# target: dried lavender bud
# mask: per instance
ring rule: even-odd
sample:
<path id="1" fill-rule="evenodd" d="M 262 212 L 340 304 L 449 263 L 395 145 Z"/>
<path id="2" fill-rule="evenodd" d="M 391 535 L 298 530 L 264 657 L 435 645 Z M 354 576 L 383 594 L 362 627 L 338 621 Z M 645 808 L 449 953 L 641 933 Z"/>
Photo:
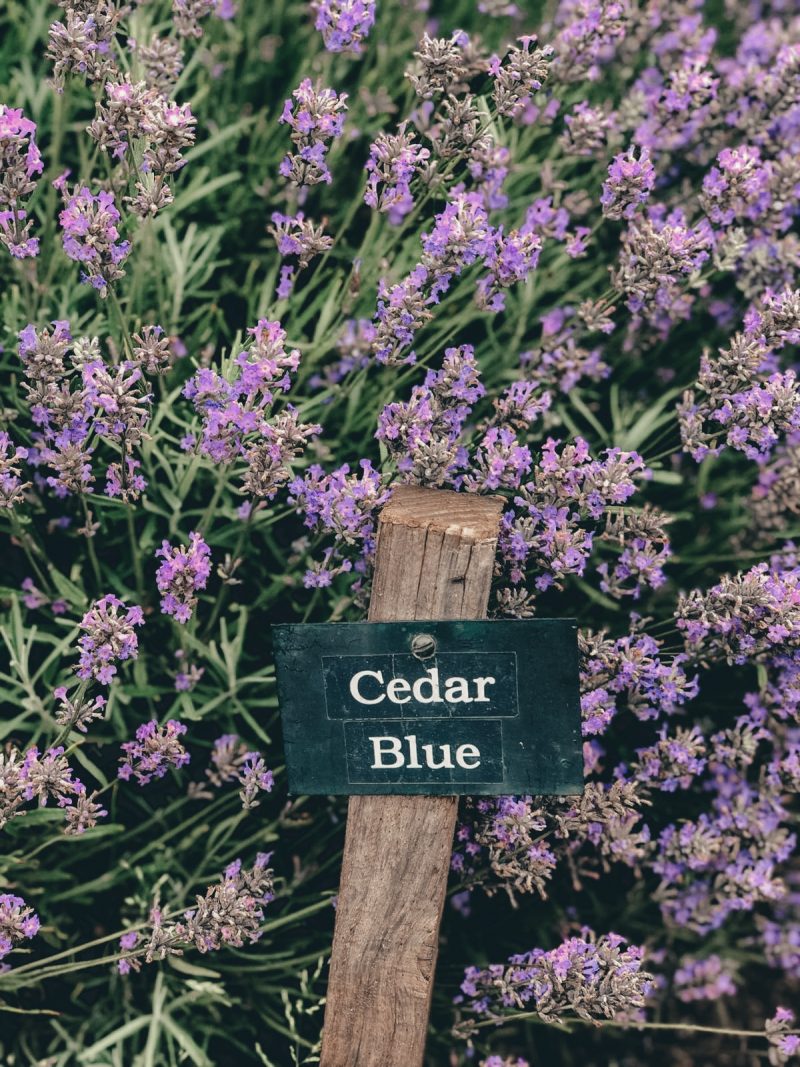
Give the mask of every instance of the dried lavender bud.
<path id="1" fill-rule="evenodd" d="M 172 357 L 170 339 L 164 335 L 163 327 L 147 325 L 142 327 L 140 333 L 134 333 L 132 337 L 133 345 L 133 358 L 145 374 L 165 374 L 169 369 Z"/>
<path id="2" fill-rule="evenodd" d="M 134 40 L 129 40 L 129 45 L 136 55 L 143 68 L 145 81 L 159 92 L 169 95 L 183 68 L 183 53 L 179 42 L 166 37 L 160 37 L 154 34 L 150 39 L 148 44 L 142 44 Z"/>
<path id="3" fill-rule="evenodd" d="M 53 83 L 58 92 L 62 92 L 66 74 L 79 74 L 89 81 L 102 81 L 118 72 L 111 45 L 117 32 L 119 23 L 125 12 L 125 8 L 116 4 L 113 0 L 76 0 L 72 3 L 64 3 L 65 22 L 55 21 L 50 27 L 47 54 L 53 62 Z"/>
<path id="4" fill-rule="evenodd" d="M 5 751 L 0 751 L 0 831 L 4 828 L 9 821 L 18 815 L 25 813 L 21 811 L 26 799 L 23 793 L 24 783 L 22 775 L 22 762 L 19 751 L 13 747 L 7 747 Z"/>
<path id="5" fill-rule="evenodd" d="M 35 382 L 54 382 L 65 373 L 65 359 L 72 346 L 72 338 L 69 327 L 69 323 L 63 320 L 57 320 L 52 323 L 52 332 L 46 328 L 37 330 L 31 323 L 19 332 L 19 354 L 24 366 L 26 378 Z"/>
<path id="6" fill-rule="evenodd" d="M 66 687 L 59 687 L 54 690 L 54 696 L 60 703 L 55 715 L 56 722 L 62 727 L 73 728 L 85 734 L 90 723 L 96 719 L 103 717 L 107 702 L 104 697 L 98 696 L 91 700 L 86 699 L 80 687 L 73 700 L 68 697 Z"/>
<path id="7" fill-rule="evenodd" d="M 28 455 L 28 450 L 14 445 L 8 433 L 0 430 L 0 508 L 10 509 L 23 502 L 26 490 L 30 488 L 32 483 L 23 481 L 21 461 L 26 459 Z"/>
<path id="8" fill-rule="evenodd" d="M 212 13 L 217 5 L 217 0 L 172 0 L 172 14 L 175 30 L 179 37 L 200 38 L 204 34 L 200 23 Z"/>
<path id="9" fill-rule="evenodd" d="M 206 769 L 205 773 L 214 786 L 219 787 L 224 783 L 235 780 L 239 780 L 240 771 L 250 751 L 247 746 L 236 734 L 226 734 L 215 740 L 210 759 L 213 766 Z"/>
<path id="10" fill-rule="evenodd" d="M 467 68 L 462 48 L 468 39 L 462 31 L 456 31 L 450 39 L 434 38 L 425 33 L 419 44 L 419 49 L 414 53 L 417 63 L 415 70 L 406 74 L 418 96 L 427 100 L 439 95 L 447 93 L 457 95 L 467 75 Z"/>
<path id="11" fill-rule="evenodd" d="M 94 828 L 100 818 L 106 817 L 108 813 L 103 807 L 94 800 L 96 793 L 88 796 L 84 790 L 79 792 L 73 803 L 67 808 L 65 813 L 66 823 L 65 834 L 69 836 L 75 836 L 83 834 L 86 830 Z"/>
<path id="12" fill-rule="evenodd" d="M 519 117 L 528 105 L 532 94 L 539 91 L 548 77 L 550 59 L 553 55 L 553 48 L 549 46 L 543 48 L 533 47 L 537 40 L 535 35 L 519 37 L 520 45 L 511 47 L 502 61 L 497 56 L 493 56 L 488 72 L 494 78 L 493 91 L 493 99 L 499 114 L 513 118 Z"/>

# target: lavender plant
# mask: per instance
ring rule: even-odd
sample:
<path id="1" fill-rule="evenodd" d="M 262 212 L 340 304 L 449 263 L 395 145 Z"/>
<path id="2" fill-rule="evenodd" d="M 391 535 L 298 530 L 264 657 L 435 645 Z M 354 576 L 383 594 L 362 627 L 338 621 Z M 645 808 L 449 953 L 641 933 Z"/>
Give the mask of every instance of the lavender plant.
<path id="1" fill-rule="evenodd" d="M 317 1062 L 345 809 L 343 798 L 287 798 L 268 623 L 362 618 L 369 594 L 377 514 L 397 483 L 501 495 L 505 502 L 490 611 L 494 617 L 574 616 L 579 622 L 586 787 L 582 796 L 467 799 L 458 822 L 427 1056 L 430 1067 L 527 1067 L 535 1063 L 789 1064 L 800 1053 L 800 874 L 796 842 L 800 780 L 800 395 L 796 375 L 800 324 L 800 15 L 790 2 L 567 0 L 552 3 L 325 0 L 253 5 L 225 0 L 11 0 L 0 8 L 0 675 L 0 1019 L 0 1059 L 11 1064 L 255 1064 L 277 1067 Z"/>

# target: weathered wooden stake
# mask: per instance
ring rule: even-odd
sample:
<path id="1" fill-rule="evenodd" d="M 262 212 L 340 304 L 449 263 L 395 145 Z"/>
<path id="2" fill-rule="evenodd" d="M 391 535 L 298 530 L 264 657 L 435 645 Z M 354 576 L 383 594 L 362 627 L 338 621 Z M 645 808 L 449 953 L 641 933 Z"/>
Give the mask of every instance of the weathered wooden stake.
<path id="1" fill-rule="evenodd" d="M 457 797 L 393 796 L 350 796 L 323 1034 L 321 1067 L 422 1067 L 441 921 L 457 811 Z M 368 618 L 373 621 L 480 619 L 486 615 L 502 506 L 501 499 L 410 487 L 397 488 L 380 516 L 375 573 Z"/>

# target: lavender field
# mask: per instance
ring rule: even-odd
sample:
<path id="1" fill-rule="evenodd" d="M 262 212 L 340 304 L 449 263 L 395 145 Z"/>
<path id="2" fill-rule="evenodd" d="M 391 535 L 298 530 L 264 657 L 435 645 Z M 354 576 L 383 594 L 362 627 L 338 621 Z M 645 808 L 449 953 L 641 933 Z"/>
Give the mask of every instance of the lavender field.
<path id="1" fill-rule="evenodd" d="M 347 798 L 288 796 L 269 624 L 363 620 L 369 599 L 377 519 L 394 486 L 409 483 L 505 499 L 489 617 L 578 620 L 585 789 L 581 797 L 469 797 L 460 804 L 427 1046 L 426 1067 L 751 1067 L 800 1063 L 800 541 L 800 6 L 791 0 L 270 0 L 0 0 L 0 1063 L 5 1067 L 297 1067 L 318 1062 Z"/>

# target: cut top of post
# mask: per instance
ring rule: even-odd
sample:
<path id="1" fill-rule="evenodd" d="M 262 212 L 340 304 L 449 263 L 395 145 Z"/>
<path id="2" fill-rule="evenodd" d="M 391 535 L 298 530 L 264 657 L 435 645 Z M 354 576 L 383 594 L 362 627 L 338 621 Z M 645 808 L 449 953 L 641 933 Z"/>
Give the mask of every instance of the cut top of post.
<path id="1" fill-rule="evenodd" d="M 433 530 L 443 533 L 459 533 L 462 539 L 467 538 L 477 541 L 496 540 L 499 518 L 505 502 L 501 497 L 484 496 L 439 489 L 428 489 L 416 486 L 398 486 L 393 491 L 390 499 L 381 512 L 379 521 L 381 525 L 391 524 Z"/>
<path id="2" fill-rule="evenodd" d="M 504 501 L 500 498 L 409 486 L 398 486 L 380 514 L 377 539 L 376 562 L 369 612 L 369 621 L 473 619 L 485 617 L 493 572 L 496 546 Z"/>

